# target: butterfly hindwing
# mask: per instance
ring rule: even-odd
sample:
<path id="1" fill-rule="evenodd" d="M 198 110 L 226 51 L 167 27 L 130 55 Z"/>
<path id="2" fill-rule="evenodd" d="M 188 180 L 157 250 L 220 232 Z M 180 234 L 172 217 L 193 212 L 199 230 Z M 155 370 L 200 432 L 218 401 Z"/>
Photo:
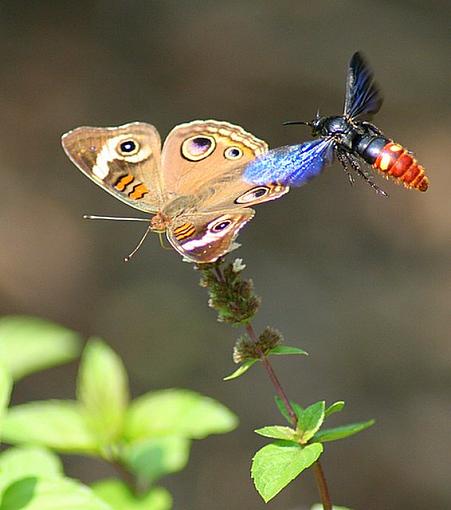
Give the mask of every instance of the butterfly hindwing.
<path id="1" fill-rule="evenodd" d="M 254 217 L 254 211 L 248 208 L 222 210 L 206 213 L 189 214 L 181 216 L 167 231 L 168 240 L 175 249 L 189 261 L 199 263 L 206 263 L 213 262 L 235 248 L 234 241 L 242 227 Z"/>
<path id="2" fill-rule="evenodd" d="M 244 173 L 244 178 L 249 182 L 257 184 L 262 184 L 268 182 L 276 182 L 286 186 L 301 186 L 320 173 L 326 165 L 331 163 L 333 159 L 334 143 L 332 139 L 328 138 L 309 141 L 301 144 L 276 148 L 248 163 Z"/>
<path id="3" fill-rule="evenodd" d="M 62 144 L 65 151 L 71 160 L 79 169 L 100 186 L 107 191 L 134 208 L 148 212 L 156 212 L 164 199 L 163 186 L 160 169 L 160 157 L 161 143 L 159 134 L 155 127 L 145 123 L 135 122 L 116 127 L 101 128 L 97 127 L 80 127 L 65 134 L 62 138 Z"/>

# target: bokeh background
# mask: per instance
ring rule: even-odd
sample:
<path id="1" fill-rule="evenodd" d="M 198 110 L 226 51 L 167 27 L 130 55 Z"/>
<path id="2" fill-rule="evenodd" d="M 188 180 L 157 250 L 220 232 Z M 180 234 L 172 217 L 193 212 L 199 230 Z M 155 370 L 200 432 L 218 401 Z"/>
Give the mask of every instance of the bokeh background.
<path id="1" fill-rule="evenodd" d="M 376 122 L 386 133 L 413 150 L 430 175 L 431 187 L 425 195 L 379 180 L 391 199 L 385 200 L 360 181 L 351 189 L 342 170 L 336 164 L 313 182 L 278 201 L 258 207 L 256 219 L 240 234 L 240 252 L 264 302 L 256 326 L 274 325 L 283 331 L 288 342 L 310 351 L 309 359 L 277 359 L 275 365 L 291 397 L 306 405 L 319 399 L 348 401 L 347 411 L 333 419 L 335 424 L 376 418 L 377 426 L 348 441 L 328 444 L 323 461 L 334 502 L 356 509 L 450 509 L 451 284 L 449 131 L 450 127 L 449 87 L 450 79 L 449 2 L 437 0 L 345 1 L 76 1 L 0 1 L 0 168 L 2 195 L 0 202 L 0 313 L 36 314 L 107 340 L 124 359 L 136 394 L 155 388 L 179 386 L 198 390 L 222 401 L 239 415 L 242 423 L 236 432 L 195 443 L 188 469 L 165 480 L 175 499 L 175 510 L 265 509 L 247 474 L 252 454 L 265 443 L 252 430 L 279 420 L 266 374 L 256 368 L 239 381 L 224 383 L 221 378 L 234 369 L 230 354 L 237 332 L 216 322 L 194 270 L 173 252 L 162 250 L 157 235 L 150 238 L 131 264 L 122 261 L 144 231 L 141 224 L 82 222 L 82 213 L 124 215 L 133 212 L 89 181 L 65 158 L 59 142 L 60 134 L 79 125 L 115 125 L 136 120 L 152 122 L 164 136 L 175 124 L 198 118 L 224 119 L 239 124 L 275 146 L 304 141 L 310 134 L 301 127 L 282 127 L 284 119 L 311 119 L 317 108 L 330 115 L 341 111 L 347 62 L 356 49 L 366 53 L 386 98 Z M 73 396 L 75 365 L 32 376 L 17 385 L 14 401 Z M 276 510 L 302 509 L 319 498 L 309 472 L 267 506 Z M 107 465 L 72 457 L 66 459 L 67 473 L 88 482 L 111 474 Z"/>

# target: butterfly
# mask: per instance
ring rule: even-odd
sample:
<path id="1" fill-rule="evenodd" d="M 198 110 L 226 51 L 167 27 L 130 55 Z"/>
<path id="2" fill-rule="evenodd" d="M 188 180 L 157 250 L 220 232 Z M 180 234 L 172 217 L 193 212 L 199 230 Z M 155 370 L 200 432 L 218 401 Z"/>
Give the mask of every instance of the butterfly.
<path id="1" fill-rule="evenodd" d="M 301 144 L 277 148 L 249 163 L 243 177 L 253 183 L 263 182 L 268 179 L 287 185 L 300 186 L 320 173 L 327 165 L 331 164 L 336 156 L 348 175 L 351 185 L 354 181 L 352 171 L 363 178 L 379 193 L 386 196 L 385 192 L 378 187 L 360 166 L 361 159 L 383 174 L 408 188 L 426 191 L 429 183 L 424 169 L 406 149 L 385 136 L 380 129 L 371 123 L 360 119 L 364 115 L 370 115 L 378 112 L 383 102 L 383 97 L 374 79 L 371 69 L 361 54 L 357 51 L 351 58 L 347 75 L 345 101 L 343 114 L 329 117 L 317 115 L 312 121 L 289 121 L 284 124 L 303 124 L 311 127 L 313 136 L 320 137 Z"/>
<path id="2" fill-rule="evenodd" d="M 250 206 L 279 198 L 289 191 L 289 186 L 271 182 L 257 185 L 249 184 L 242 177 L 245 166 L 256 157 L 268 152 L 267 144 L 242 128 L 224 121 L 208 120 L 197 120 L 178 125 L 169 133 L 162 147 L 159 133 L 153 125 L 141 122 L 134 122 L 116 127 L 79 127 L 63 135 L 62 145 L 70 160 L 86 175 L 105 190 L 131 207 L 150 214 L 148 232 L 165 233 L 170 245 L 188 261 L 198 263 L 212 263 L 236 247 L 234 241 L 242 227 L 252 219 L 254 211 Z"/>

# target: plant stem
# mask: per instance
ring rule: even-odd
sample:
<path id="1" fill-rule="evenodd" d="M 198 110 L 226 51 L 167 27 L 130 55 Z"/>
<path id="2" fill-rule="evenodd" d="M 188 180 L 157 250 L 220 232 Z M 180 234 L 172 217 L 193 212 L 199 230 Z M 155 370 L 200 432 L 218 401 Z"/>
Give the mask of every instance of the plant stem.
<path id="1" fill-rule="evenodd" d="M 111 460 L 111 464 L 114 468 L 122 480 L 129 488 L 135 495 L 138 493 L 137 482 L 133 475 L 120 461 L 116 460 Z"/>
<path id="2" fill-rule="evenodd" d="M 297 417 L 285 392 L 270 362 L 267 356 L 259 349 L 260 358 L 276 391 L 278 395 L 283 401 L 291 420 L 294 428 L 297 424 Z M 258 339 L 254 329 L 251 323 L 247 323 L 245 327 L 248 335 L 254 343 L 258 344 Z"/>
<path id="3" fill-rule="evenodd" d="M 257 351 L 260 359 L 270 379 L 277 394 L 282 400 L 289 415 L 294 429 L 297 425 L 297 416 L 276 374 L 268 357 L 259 347 L 259 339 L 251 322 L 250 321 L 245 324 L 246 331 L 249 337 L 257 347 Z M 324 510 L 332 510 L 332 504 L 325 475 L 319 460 L 313 464 L 313 469 L 318 490 Z M 214 269 L 216 277 L 219 282 L 224 284 L 225 280 L 220 266 L 218 263 Z"/>
<path id="4" fill-rule="evenodd" d="M 294 428 L 297 424 L 297 417 L 289 400 L 267 356 L 260 350 L 260 358 L 277 393 L 284 403 Z M 332 505 L 327 483 L 320 461 L 318 460 L 313 465 L 313 469 L 318 490 L 324 510 L 332 510 Z M 246 323 L 246 331 L 249 337 L 256 343 L 258 342 L 258 338 L 254 329 L 251 323 Z"/>
<path id="5" fill-rule="evenodd" d="M 328 489 L 327 482 L 320 462 L 318 459 L 313 465 L 313 469 L 318 490 L 320 494 L 322 504 L 324 510 L 332 510 L 332 504 L 330 496 Z"/>

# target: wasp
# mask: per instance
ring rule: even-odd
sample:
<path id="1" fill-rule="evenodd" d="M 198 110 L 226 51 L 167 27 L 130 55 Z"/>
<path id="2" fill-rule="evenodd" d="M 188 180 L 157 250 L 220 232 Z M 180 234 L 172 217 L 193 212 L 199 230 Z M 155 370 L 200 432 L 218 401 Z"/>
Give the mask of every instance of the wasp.
<path id="1" fill-rule="evenodd" d="M 354 184 L 354 172 L 366 180 L 379 194 L 388 195 L 376 184 L 361 166 L 362 160 L 383 174 L 408 188 L 424 191 L 428 189 L 429 182 L 424 169 L 407 149 L 385 136 L 381 130 L 373 124 L 360 118 L 378 113 L 383 101 L 382 95 L 371 70 L 361 53 L 357 52 L 351 57 L 346 80 L 346 90 L 343 114 L 334 116 L 320 116 L 318 112 L 312 121 L 288 121 L 283 124 L 301 124 L 309 126 L 312 130 L 312 136 L 319 137 L 301 144 L 276 148 L 248 164 L 244 174 L 246 180 L 259 184 L 272 181 L 285 185 L 300 186 L 317 175 L 336 158 L 343 167 L 349 178 L 350 182 Z"/>

